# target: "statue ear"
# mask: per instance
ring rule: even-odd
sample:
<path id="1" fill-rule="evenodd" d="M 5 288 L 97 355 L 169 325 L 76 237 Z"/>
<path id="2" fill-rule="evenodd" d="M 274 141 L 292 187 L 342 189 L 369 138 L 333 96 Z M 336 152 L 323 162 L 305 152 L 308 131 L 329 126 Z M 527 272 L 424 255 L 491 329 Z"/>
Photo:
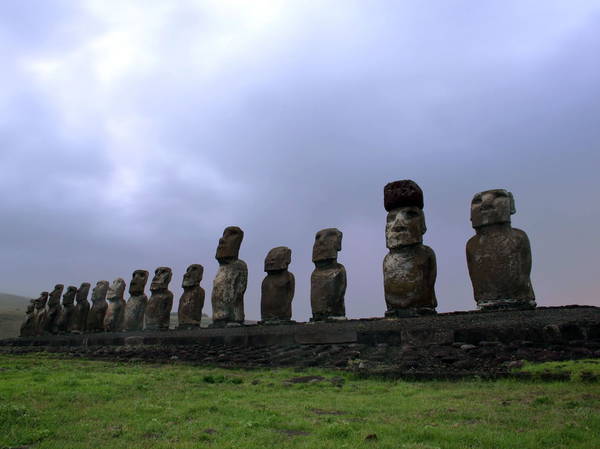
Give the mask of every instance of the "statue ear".
<path id="1" fill-rule="evenodd" d="M 516 213 L 516 211 L 514 199 L 512 192 L 508 192 L 508 194 L 510 201 L 510 213 L 511 215 Z"/>
<path id="2" fill-rule="evenodd" d="M 425 217 L 423 211 L 421 211 L 422 225 L 422 234 L 425 234 L 427 230 L 425 219 Z"/>

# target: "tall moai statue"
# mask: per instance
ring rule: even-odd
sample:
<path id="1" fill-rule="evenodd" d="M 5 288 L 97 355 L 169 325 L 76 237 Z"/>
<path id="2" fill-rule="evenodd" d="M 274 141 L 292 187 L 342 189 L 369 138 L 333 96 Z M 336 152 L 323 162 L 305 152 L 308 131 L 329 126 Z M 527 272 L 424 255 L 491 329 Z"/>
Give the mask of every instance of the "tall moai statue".
<path id="1" fill-rule="evenodd" d="M 105 280 L 97 281 L 97 285 L 93 288 L 91 297 L 92 305 L 88 315 L 86 327 L 87 332 L 100 332 L 104 330 L 104 319 L 108 306 L 106 299 L 109 286 L 109 282 Z"/>
<path id="2" fill-rule="evenodd" d="M 515 213 L 513 194 L 501 188 L 477 193 L 471 203 L 471 221 L 476 233 L 467 243 L 466 252 L 468 268 L 478 308 L 485 310 L 508 309 L 532 309 L 536 307 L 535 297 L 530 279 L 532 260 L 529 240 L 525 232 L 511 227 L 511 215 Z"/>
<path id="3" fill-rule="evenodd" d="M 187 269 L 183 277 L 182 287 L 184 291 L 180 299 L 178 311 L 178 328 L 192 328 L 200 326 L 205 298 L 205 291 L 200 285 L 203 275 L 203 266 L 199 264 L 192 264 Z"/>
<path id="4" fill-rule="evenodd" d="M 316 265 L 311 277 L 311 305 L 313 317 L 312 321 L 345 319 L 345 304 L 344 299 L 347 283 L 346 271 L 343 265 L 337 262 L 338 253 L 342 248 L 342 232 L 335 228 L 327 228 L 317 232 L 313 246 L 312 261 Z"/>
<path id="5" fill-rule="evenodd" d="M 24 320 L 20 328 L 20 337 L 30 337 L 35 335 L 35 303 L 36 299 L 31 299 L 27 307 L 26 311 L 26 315 Z"/>
<path id="6" fill-rule="evenodd" d="M 90 305 L 87 298 L 90 290 L 90 283 L 86 282 L 82 283 L 77 291 L 76 298 L 76 302 L 73 313 L 68 329 L 68 332 L 78 334 L 86 331 L 88 314 L 90 309 Z"/>
<path id="7" fill-rule="evenodd" d="M 150 287 L 151 295 L 145 311 L 145 329 L 150 330 L 168 330 L 170 322 L 170 315 L 173 303 L 173 293 L 168 288 L 170 282 L 172 277 L 172 270 L 168 267 L 160 267 L 155 270 L 155 274 Z"/>
<path id="8" fill-rule="evenodd" d="M 47 311 L 46 306 L 48 299 L 49 293 L 45 291 L 40 293 L 40 297 L 35 300 L 34 321 L 35 335 L 40 335 L 44 334 L 46 326 L 47 316 Z"/>
<path id="9" fill-rule="evenodd" d="M 384 206 L 387 212 L 386 233 L 386 247 L 390 250 L 383 260 L 384 289 L 385 299 L 387 308 L 386 317 L 410 316 L 435 313 L 437 302 L 434 286 L 437 274 L 437 270 L 435 253 L 430 247 L 423 245 L 423 236 L 426 231 L 425 219 L 423 211 L 423 193 L 419 186 L 412 180 L 402 180 L 389 183 L 384 187 Z"/>
<path id="10" fill-rule="evenodd" d="M 135 270 L 133 273 L 129 288 L 130 297 L 127 302 L 125 310 L 124 330 L 131 331 L 138 330 L 142 330 L 144 325 L 144 317 L 148 299 L 144 291 L 149 275 L 148 271 L 144 270 Z"/>
<path id="11" fill-rule="evenodd" d="M 126 303 L 124 299 L 124 296 L 126 285 L 125 281 L 121 278 L 116 278 L 109 288 L 107 294 L 108 307 L 104 319 L 104 330 L 108 332 L 119 332 L 123 330 L 125 311 Z"/>
<path id="12" fill-rule="evenodd" d="M 49 295 L 47 315 L 45 325 L 45 329 L 46 333 L 54 334 L 58 334 L 58 323 L 60 315 L 61 310 L 61 306 L 60 302 L 62 293 L 64 288 L 64 284 L 57 284 Z"/>
<path id="13" fill-rule="evenodd" d="M 74 312 L 74 305 L 75 297 L 77 293 L 77 288 L 74 286 L 69 286 L 66 291 L 63 295 L 62 301 L 62 305 L 58 322 L 58 331 L 61 333 L 67 333 L 69 330 L 69 326 L 72 320 Z"/>
<path id="14" fill-rule="evenodd" d="M 292 302 L 295 290 L 295 279 L 293 274 L 288 271 L 288 267 L 291 262 L 291 249 L 284 247 L 277 247 L 270 250 L 265 259 L 264 271 L 268 273 L 262 282 L 261 295 L 261 319 L 263 323 L 270 324 L 290 322 L 292 314 Z"/>
<path id="15" fill-rule="evenodd" d="M 248 269 L 246 263 L 238 258 L 240 248 L 244 234 L 240 228 L 235 226 L 226 227 L 216 249 L 216 258 L 219 264 L 219 268 L 213 283 L 213 287 L 211 299 L 213 312 L 213 326 L 244 324 L 244 296 L 247 286 Z"/>

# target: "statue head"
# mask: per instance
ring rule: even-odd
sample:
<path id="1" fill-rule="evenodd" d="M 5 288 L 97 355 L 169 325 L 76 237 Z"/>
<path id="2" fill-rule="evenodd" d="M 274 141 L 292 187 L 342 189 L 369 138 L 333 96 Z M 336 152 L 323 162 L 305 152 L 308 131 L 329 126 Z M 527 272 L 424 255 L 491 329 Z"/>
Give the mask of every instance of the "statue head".
<path id="1" fill-rule="evenodd" d="M 337 252 L 342 250 L 342 241 L 343 233 L 336 228 L 328 228 L 320 230 L 316 234 L 313 247 L 312 260 L 314 262 L 337 259 Z"/>
<path id="2" fill-rule="evenodd" d="M 155 274 L 151 283 L 150 291 L 154 291 L 165 290 L 167 289 L 172 277 L 172 270 L 168 267 L 159 267 L 155 270 Z"/>
<path id="3" fill-rule="evenodd" d="M 86 282 L 83 282 L 78 290 L 76 295 L 76 299 L 77 303 L 80 303 L 87 302 L 87 298 L 89 293 L 90 287 L 90 283 Z"/>
<path id="4" fill-rule="evenodd" d="M 485 191 L 475 194 L 471 203 L 471 220 L 473 228 L 477 228 L 493 224 L 510 223 L 511 220 L 510 216 L 516 212 L 512 193 L 502 189 L 494 189 Z"/>
<path id="5" fill-rule="evenodd" d="M 35 307 L 36 309 L 37 301 L 39 300 L 35 299 L 31 299 L 29 304 L 28 305 L 26 310 L 26 314 L 29 315 L 33 314 Z"/>
<path id="6" fill-rule="evenodd" d="M 218 246 L 216 252 L 216 259 L 220 262 L 224 262 L 238 259 L 239 251 L 244 235 L 242 229 L 236 226 L 232 226 L 225 228 L 222 236 L 219 240 Z"/>
<path id="7" fill-rule="evenodd" d="M 63 296 L 62 301 L 63 306 L 71 306 L 74 304 L 76 293 L 77 295 L 77 288 L 74 286 L 69 286 Z"/>
<path id="8" fill-rule="evenodd" d="M 109 282 L 105 280 L 100 280 L 102 281 L 98 281 L 96 285 L 92 291 L 92 302 L 101 302 L 101 301 L 105 300 L 109 286 Z"/>
<path id="9" fill-rule="evenodd" d="M 48 302 L 48 306 L 51 307 L 56 307 L 56 306 L 60 305 L 60 299 L 64 288 L 64 284 L 56 284 L 53 290 L 49 295 Z"/>
<path id="10" fill-rule="evenodd" d="M 116 278 L 110 286 L 107 293 L 107 300 L 119 300 L 123 299 L 123 296 L 125 291 L 126 285 L 125 281 L 121 278 Z"/>
<path id="11" fill-rule="evenodd" d="M 187 269 L 183 277 L 182 287 L 184 288 L 195 287 L 199 285 L 202 279 L 203 275 L 203 266 L 199 264 L 191 264 Z"/>
<path id="12" fill-rule="evenodd" d="M 40 309 L 44 309 L 46 305 L 49 296 L 49 292 L 43 291 L 45 292 L 41 292 L 40 297 L 35 300 L 35 306 L 38 310 Z"/>
<path id="13" fill-rule="evenodd" d="M 270 272 L 286 270 L 291 262 L 291 249 L 287 247 L 281 246 L 273 248 L 269 251 L 265 259 L 264 266 L 264 272 Z"/>
<path id="14" fill-rule="evenodd" d="M 386 225 L 386 248 L 392 249 L 415 244 L 416 243 L 422 243 L 423 235 L 426 231 L 425 219 L 423 211 L 419 208 L 414 206 L 402 207 L 388 211 Z"/>
<path id="15" fill-rule="evenodd" d="M 149 272 L 145 270 L 135 270 L 132 275 L 132 277 L 129 288 L 129 292 L 131 296 L 136 296 L 144 294 L 145 287 L 149 276 Z"/>

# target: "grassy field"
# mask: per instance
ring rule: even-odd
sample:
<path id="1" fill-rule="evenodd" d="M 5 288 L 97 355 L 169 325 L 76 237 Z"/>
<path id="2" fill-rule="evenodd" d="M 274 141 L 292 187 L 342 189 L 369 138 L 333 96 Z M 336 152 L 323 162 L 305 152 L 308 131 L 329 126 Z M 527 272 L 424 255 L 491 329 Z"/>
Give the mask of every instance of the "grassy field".
<path id="1" fill-rule="evenodd" d="M 0 448 L 7 448 L 245 448 L 394 448 L 417 449 L 448 448 L 592 448 L 600 446 L 600 385 L 578 381 L 546 383 L 519 381 L 410 382 L 356 379 L 340 372 L 277 370 L 234 371 L 177 364 L 169 365 L 129 364 L 67 359 L 48 355 L 0 356 Z M 323 376 L 325 380 L 298 384 L 299 376 Z"/>

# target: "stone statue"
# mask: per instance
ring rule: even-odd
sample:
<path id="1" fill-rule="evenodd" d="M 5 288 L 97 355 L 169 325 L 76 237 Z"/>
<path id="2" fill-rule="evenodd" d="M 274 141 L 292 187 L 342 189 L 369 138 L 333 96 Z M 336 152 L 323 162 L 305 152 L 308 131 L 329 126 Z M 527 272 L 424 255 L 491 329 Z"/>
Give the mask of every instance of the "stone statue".
<path id="1" fill-rule="evenodd" d="M 107 292 L 109 287 L 109 282 L 105 280 L 98 281 L 92 292 L 91 300 L 92 304 L 91 308 L 88 314 L 87 325 L 86 323 L 87 332 L 100 332 L 104 330 L 104 319 L 108 306 L 106 299 Z"/>
<path id="2" fill-rule="evenodd" d="M 473 287 L 475 300 L 479 308 L 483 310 L 506 309 L 531 309 L 536 307 L 535 297 L 530 280 L 532 260 L 529 240 L 525 232 L 511 227 L 511 215 L 515 213 L 514 199 L 511 193 L 503 189 L 483 191 L 475 195 L 471 203 L 471 223 L 477 234 L 467 242 L 466 253 L 469 273 Z"/>
<path id="3" fill-rule="evenodd" d="M 61 308 L 60 301 L 61 297 L 64 287 L 65 286 L 61 284 L 57 284 L 54 288 L 54 290 L 49 294 L 47 315 L 45 325 L 45 329 L 46 333 L 57 334 L 58 332 L 58 321 L 60 316 Z"/>
<path id="4" fill-rule="evenodd" d="M 247 280 L 248 272 L 246 263 L 238 258 L 240 247 L 245 233 L 238 227 L 232 226 L 225 229 L 217 247 L 216 258 L 220 266 L 214 280 L 211 300 L 213 312 L 213 326 L 244 324 L 244 294 L 247 287 Z"/>
<path id="5" fill-rule="evenodd" d="M 203 275 L 203 266 L 199 264 L 192 264 L 187 269 L 183 277 L 183 281 L 182 286 L 184 291 L 180 299 L 178 311 L 178 328 L 192 328 L 200 326 L 205 298 L 205 291 L 200 285 Z"/>
<path id="6" fill-rule="evenodd" d="M 124 299 L 125 288 L 126 286 L 125 281 L 121 278 L 117 278 L 113 282 L 108 290 L 107 296 L 108 306 L 104 319 L 104 330 L 108 332 L 119 332 L 123 330 L 125 311 L 126 303 Z"/>
<path id="7" fill-rule="evenodd" d="M 295 290 L 295 279 L 293 274 L 288 271 L 288 267 L 291 262 L 291 249 L 284 247 L 277 247 L 270 250 L 266 257 L 265 262 L 264 271 L 268 273 L 262 282 L 261 297 L 261 316 L 262 322 L 266 324 L 284 322 L 290 322 L 292 314 L 292 302 Z"/>
<path id="8" fill-rule="evenodd" d="M 90 305 L 87 299 L 90 288 L 90 283 L 84 282 L 77 291 L 76 298 L 76 303 L 69 326 L 68 332 L 78 334 L 86 331 L 87 321 Z"/>
<path id="9" fill-rule="evenodd" d="M 34 300 L 35 307 L 34 314 L 34 321 L 35 335 L 41 335 L 45 332 L 47 317 L 47 313 L 46 304 L 50 293 L 44 291 L 40 295 L 40 297 Z"/>
<path id="10" fill-rule="evenodd" d="M 144 292 L 149 275 L 148 271 L 144 270 L 135 270 L 133 273 L 129 289 L 130 297 L 127 302 L 125 312 L 124 329 L 128 331 L 141 330 L 143 329 L 145 312 L 148 301 L 148 299 Z"/>
<path id="11" fill-rule="evenodd" d="M 387 308 L 386 317 L 409 316 L 434 313 L 437 303 L 434 287 L 437 274 L 436 257 L 432 249 L 422 243 L 426 228 L 423 210 L 423 193 L 419 186 L 411 180 L 402 180 L 387 184 L 384 189 L 384 207 L 388 211 L 386 226 L 386 246 L 389 250 L 383 261 L 384 287 L 385 299 Z"/>
<path id="12" fill-rule="evenodd" d="M 69 330 L 69 326 L 72 320 L 74 312 L 74 305 L 75 297 L 77 293 L 77 288 L 74 286 L 69 286 L 66 291 L 63 295 L 62 302 L 62 306 L 58 322 L 58 331 L 61 333 L 67 333 Z"/>
<path id="13" fill-rule="evenodd" d="M 172 277 L 172 270 L 167 267 L 160 267 L 155 270 L 155 274 L 150 287 L 151 295 L 145 311 L 145 329 L 150 330 L 169 330 L 170 317 L 173 301 L 173 293 L 167 289 Z"/>
<path id="14" fill-rule="evenodd" d="M 313 317 L 312 321 L 339 319 L 345 319 L 345 306 L 344 299 L 347 283 L 345 267 L 337 262 L 337 254 L 341 249 L 343 233 L 335 228 L 327 228 L 317 232 L 313 248 L 312 258 L 315 268 L 311 276 L 311 305 Z"/>
<path id="15" fill-rule="evenodd" d="M 31 299 L 27 307 L 26 311 L 26 315 L 25 319 L 21 325 L 20 330 L 20 337 L 30 337 L 35 335 L 35 318 L 34 314 L 35 308 L 35 299 Z"/>

